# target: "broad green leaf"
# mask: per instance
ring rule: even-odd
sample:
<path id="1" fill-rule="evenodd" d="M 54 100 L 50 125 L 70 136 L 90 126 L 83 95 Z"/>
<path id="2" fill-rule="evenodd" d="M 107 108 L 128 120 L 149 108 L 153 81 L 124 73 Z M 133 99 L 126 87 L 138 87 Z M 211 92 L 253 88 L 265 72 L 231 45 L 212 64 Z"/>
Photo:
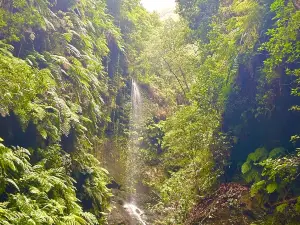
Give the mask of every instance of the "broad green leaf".
<path id="1" fill-rule="evenodd" d="M 260 181 L 252 185 L 250 192 L 252 197 L 253 197 L 261 190 L 265 187 L 266 182 L 267 181 L 264 180 Z"/>
<path id="2" fill-rule="evenodd" d="M 267 192 L 270 194 L 276 191 L 276 190 L 278 186 L 279 185 L 275 182 L 268 184 L 266 188 Z"/>
<path id="3" fill-rule="evenodd" d="M 243 174 L 245 174 L 251 170 L 252 166 L 249 162 L 246 162 L 242 165 L 241 170 Z"/>

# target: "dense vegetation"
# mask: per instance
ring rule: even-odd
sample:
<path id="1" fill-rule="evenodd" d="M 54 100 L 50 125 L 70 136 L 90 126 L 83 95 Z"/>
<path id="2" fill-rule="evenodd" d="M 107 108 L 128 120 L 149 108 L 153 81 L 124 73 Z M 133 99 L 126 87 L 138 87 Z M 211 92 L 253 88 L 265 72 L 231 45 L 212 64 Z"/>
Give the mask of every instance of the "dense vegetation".
<path id="1" fill-rule="evenodd" d="M 138 23 L 139 17 L 149 16 L 137 1 L 113 1 L 89 0 L 80 1 L 70 0 L 55 1 L 41 0 L 32 1 L 20 0 L 0 1 L 0 77 L 1 81 L 0 96 L 0 134 L 1 138 L 0 151 L 0 169 L 1 173 L 0 196 L 0 224 L 103 224 L 109 207 L 110 190 L 106 186 L 110 180 L 107 171 L 102 168 L 93 154 L 95 146 L 109 135 L 111 128 L 111 113 L 117 110 L 116 97 L 125 85 L 128 74 L 127 69 L 130 58 L 139 51 L 136 38 L 144 27 Z"/>
<path id="2" fill-rule="evenodd" d="M 111 171 L 117 181 L 123 186 L 129 157 L 127 153 L 129 132 L 131 78 L 138 80 L 144 96 L 145 126 L 140 134 L 140 181 L 151 188 L 153 197 L 148 211 L 156 215 L 149 224 L 299 224 L 300 216 L 300 145 L 300 100 L 299 96 L 300 56 L 300 4 L 298 0 L 177 0 L 177 12 L 180 16 L 161 21 L 158 15 L 149 13 L 142 7 L 139 0 L 0 0 L 0 212 L 0 224 L 105 224 L 106 216 L 109 212 L 111 192 L 108 188 L 112 178 L 108 171 L 102 168 L 104 164 L 116 163 L 117 171 Z M 99 157 L 100 149 L 115 160 Z"/>
<path id="3" fill-rule="evenodd" d="M 141 81 L 152 87 L 163 100 L 164 104 L 158 101 L 161 109 L 148 124 L 143 144 L 146 161 L 153 173 L 145 180 L 158 191 L 160 200 L 154 209 L 162 215 L 166 224 L 201 224 L 299 224 L 299 195 L 299 118 L 299 102 L 300 34 L 300 19 L 299 2 L 278 0 L 272 1 L 245 0 L 241 1 L 212 1 L 198 0 L 192 1 L 178 0 L 177 10 L 181 18 L 177 20 L 164 21 L 153 33 L 138 61 L 138 73 Z M 250 194 L 235 195 L 231 192 L 239 193 L 245 191 L 244 187 L 251 187 Z"/>

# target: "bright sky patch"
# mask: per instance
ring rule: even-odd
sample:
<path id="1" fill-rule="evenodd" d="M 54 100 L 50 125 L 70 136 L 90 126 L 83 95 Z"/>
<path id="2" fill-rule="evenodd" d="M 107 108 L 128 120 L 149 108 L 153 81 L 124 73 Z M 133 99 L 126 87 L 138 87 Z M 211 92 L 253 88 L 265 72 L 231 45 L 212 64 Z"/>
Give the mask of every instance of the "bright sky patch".
<path id="1" fill-rule="evenodd" d="M 174 8 L 175 10 L 175 0 L 143 0 L 141 1 L 144 7 L 149 11 L 160 11 L 167 8 Z"/>

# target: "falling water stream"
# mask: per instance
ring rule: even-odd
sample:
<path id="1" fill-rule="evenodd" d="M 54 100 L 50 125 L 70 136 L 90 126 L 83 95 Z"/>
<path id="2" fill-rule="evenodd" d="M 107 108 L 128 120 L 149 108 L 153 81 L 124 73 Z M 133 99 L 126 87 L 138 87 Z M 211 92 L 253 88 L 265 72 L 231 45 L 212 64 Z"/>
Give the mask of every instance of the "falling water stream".
<path id="1" fill-rule="evenodd" d="M 143 114 L 142 101 L 142 97 L 137 83 L 132 79 L 131 99 L 132 107 L 130 118 L 130 127 L 129 125 L 130 130 L 129 139 L 128 165 L 129 165 L 126 178 L 127 178 L 127 186 L 133 190 L 139 175 L 139 165 L 140 165 L 138 157 L 139 143 L 139 135 L 142 130 L 144 119 Z M 144 212 L 138 208 L 136 198 L 136 192 L 134 191 L 131 196 L 131 202 L 124 204 L 124 208 L 128 213 L 134 220 L 138 221 L 139 224 L 146 225 L 144 218 Z"/>

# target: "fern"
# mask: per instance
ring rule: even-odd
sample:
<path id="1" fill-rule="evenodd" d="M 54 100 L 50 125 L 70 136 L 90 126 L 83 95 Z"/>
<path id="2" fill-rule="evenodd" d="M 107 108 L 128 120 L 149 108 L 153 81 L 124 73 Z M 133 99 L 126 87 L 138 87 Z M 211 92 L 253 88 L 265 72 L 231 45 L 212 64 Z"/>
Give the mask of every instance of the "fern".
<path id="1" fill-rule="evenodd" d="M 110 113 L 114 106 L 113 102 L 118 90 L 125 82 L 107 76 L 106 66 L 102 60 L 109 55 L 108 43 L 115 42 L 119 52 L 124 45 L 122 38 L 121 31 L 115 24 L 114 18 L 107 14 L 107 8 L 104 1 L 70 1 L 62 7 L 59 1 L 31 0 L 5 1 L 5 7 L 0 9 L 0 27 L 1 31 L 0 50 L 0 116 L 8 116 L 11 112 L 16 115 L 24 131 L 31 122 L 37 130 L 36 144 L 44 148 L 38 149 L 9 148 L 0 143 L 0 172 L 1 176 L 0 193 L 4 195 L 8 203 L 0 207 L 8 217 L 3 224 L 98 224 L 97 219 L 105 220 L 103 215 L 109 204 L 110 191 L 106 187 L 108 176 L 99 163 L 92 155 L 86 154 L 92 147 L 95 135 L 99 135 L 110 121 Z M 89 171 L 89 176 L 85 183 L 85 196 L 94 203 L 89 213 L 83 211 L 74 186 L 75 180 L 69 175 Z M 62 137 L 70 135 L 71 130 L 75 133 L 74 152 L 69 155 L 58 145 L 61 141 Z"/>
<path id="2" fill-rule="evenodd" d="M 4 182 L 1 182 L 0 190 L 5 190 L 5 185 L 10 185 L 16 189 L 8 194 L 8 201 L 4 203 L 0 203 L 0 224 L 81 224 L 98 224 L 96 217 L 89 213 L 83 212 L 76 197 L 75 188 L 73 185 L 74 180 L 67 175 L 65 168 L 60 167 L 45 169 L 46 164 L 49 166 L 48 160 L 55 151 L 57 151 L 58 146 L 52 148 L 53 152 L 49 155 L 45 154 L 45 158 L 35 165 L 29 164 L 29 152 L 23 148 L 10 149 L 1 144 L 0 149 L 0 164 L 1 172 L 4 177 Z M 0 195 L 4 192 L 2 191 Z"/>

